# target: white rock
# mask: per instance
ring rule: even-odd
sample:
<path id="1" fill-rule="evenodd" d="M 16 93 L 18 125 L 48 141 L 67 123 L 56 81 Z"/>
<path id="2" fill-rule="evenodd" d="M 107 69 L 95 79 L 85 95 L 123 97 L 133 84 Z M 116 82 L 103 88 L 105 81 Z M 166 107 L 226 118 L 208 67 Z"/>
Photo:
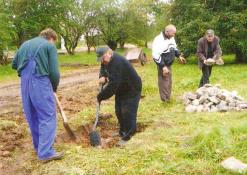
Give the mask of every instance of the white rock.
<path id="1" fill-rule="evenodd" d="M 186 97 L 185 98 L 192 100 L 193 100 L 197 99 L 197 95 L 190 92 L 190 93 L 185 94 Z"/>
<path id="2" fill-rule="evenodd" d="M 204 104 L 204 101 L 205 103 L 208 98 L 208 95 L 202 95 L 199 99 L 199 103 L 202 104 Z"/>
<path id="3" fill-rule="evenodd" d="M 209 97 L 209 101 L 213 102 L 215 104 L 219 104 L 220 102 L 220 100 L 214 96 L 215 97 Z"/>
<path id="4" fill-rule="evenodd" d="M 197 109 L 198 108 L 192 105 L 189 105 L 185 107 L 187 108 L 185 109 L 187 113 L 188 112 L 196 112 Z"/>
<path id="5" fill-rule="evenodd" d="M 209 111 L 210 112 L 218 112 L 218 108 L 216 106 L 212 106 Z"/>
<path id="6" fill-rule="evenodd" d="M 240 173 L 244 173 L 247 172 L 247 164 L 244 163 L 237 159 L 233 157 L 230 157 L 221 162 L 221 166 L 222 166 L 226 169 L 236 172 Z"/>
<path id="7" fill-rule="evenodd" d="M 237 106 L 242 109 L 247 109 L 247 103 L 241 103 Z"/>
<path id="8" fill-rule="evenodd" d="M 192 101 L 192 105 L 197 106 L 200 104 L 198 99 L 196 99 Z"/>
<path id="9" fill-rule="evenodd" d="M 197 108 L 196 112 L 203 112 L 204 106 L 203 105 L 199 105 Z"/>

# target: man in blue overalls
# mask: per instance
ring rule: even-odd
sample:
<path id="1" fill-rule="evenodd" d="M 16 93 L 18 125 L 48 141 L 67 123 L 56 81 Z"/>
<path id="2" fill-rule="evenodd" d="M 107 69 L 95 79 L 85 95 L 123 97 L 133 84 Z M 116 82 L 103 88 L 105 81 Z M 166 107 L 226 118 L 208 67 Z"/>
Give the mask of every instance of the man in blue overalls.
<path id="1" fill-rule="evenodd" d="M 17 52 L 15 56 L 12 64 L 12 68 L 17 70 L 18 74 L 21 78 L 21 90 L 22 100 L 25 116 L 30 128 L 32 136 L 33 144 L 39 160 L 46 162 L 46 161 L 55 160 L 59 159 L 63 157 L 63 153 L 57 153 L 53 148 L 56 132 L 56 106 L 53 92 L 56 92 L 59 82 L 60 76 L 58 66 L 57 54 L 57 50 L 54 44 L 57 38 L 56 32 L 51 29 L 45 29 L 40 33 L 39 37 L 34 38 L 23 43 Z"/>

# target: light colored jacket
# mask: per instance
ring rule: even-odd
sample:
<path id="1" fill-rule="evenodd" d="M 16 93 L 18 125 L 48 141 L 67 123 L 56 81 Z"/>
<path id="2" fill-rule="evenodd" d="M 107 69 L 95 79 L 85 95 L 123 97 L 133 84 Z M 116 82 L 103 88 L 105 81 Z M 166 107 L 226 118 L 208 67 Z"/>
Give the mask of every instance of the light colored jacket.
<path id="1" fill-rule="evenodd" d="M 173 37 L 169 39 L 164 37 L 163 32 L 162 32 L 157 36 L 156 36 L 153 42 L 152 47 L 152 56 L 154 60 L 157 64 L 160 64 L 162 60 L 161 58 L 161 54 L 164 53 L 168 53 L 170 52 L 170 48 L 174 48 L 178 53 L 177 45 L 175 41 L 174 37 Z"/>

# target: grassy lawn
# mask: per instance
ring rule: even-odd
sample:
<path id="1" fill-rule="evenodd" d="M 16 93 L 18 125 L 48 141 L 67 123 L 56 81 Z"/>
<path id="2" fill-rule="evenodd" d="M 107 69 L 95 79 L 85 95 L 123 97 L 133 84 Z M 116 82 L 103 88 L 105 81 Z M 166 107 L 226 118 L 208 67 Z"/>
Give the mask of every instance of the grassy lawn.
<path id="1" fill-rule="evenodd" d="M 141 100 L 138 115 L 138 122 L 148 124 L 148 126 L 145 131 L 137 134 L 132 138 L 124 149 L 118 148 L 104 149 L 86 148 L 76 145 L 68 145 L 64 144 L 56 145 L 57 150 L 66 150 L 66 155 L 63 160 L 42 164 L 35 161 L 26 164 L 26 169 L 35 174 L 50 174 L 54 175 L 67 174 L 88 174 L 113 175 L 117 174 L 136 175 L 167 174 L 171 175 L 176 174 L 192 174 L 197 175 L 201 174 L 205 175 L 218 174 L 234 174 L 221 168 L 220 162 L 229 156 L 233 156 L 247 163 L 247 112 L 206 113 L 185 113 L 183 104 L 180 99 L 184 92 L 195 91 L 197 88 L 201 74 L 195 63 L 195 58 L 191 57 L 187 65 L 181 65 L 176 63 L 173 67 L 173 96 L 170 103 L 162 103 L 159 98 L 157 86 L 157 73 L 156 66 L 151 62 L 143 67 L 138 66 L 137 69 L 143 81 L 143 94 L 146 97 Z M 214 67 L 211 80 L 212 84 L 221 84 L 224 89 L 231 90 L 237 90 L 241 96 L 247 99 L 247 90 L 246 86 L 247 76 L 247 65 L 227 64 L 221 67 Z M 92 106 L 85 109 L 70 121 L 74 127 L 78 126 L 91 120 L 90 116 L 95 110 Z M 104 101 L 102 110 L 106 113 L 110 112 L 114 114 L 114 102 L 112 98 L 106 104 Z M 225 56 L 226 62 L 231 63 L 234 56 Z M 114 118 L 110 120 L 117 121 Z"/>

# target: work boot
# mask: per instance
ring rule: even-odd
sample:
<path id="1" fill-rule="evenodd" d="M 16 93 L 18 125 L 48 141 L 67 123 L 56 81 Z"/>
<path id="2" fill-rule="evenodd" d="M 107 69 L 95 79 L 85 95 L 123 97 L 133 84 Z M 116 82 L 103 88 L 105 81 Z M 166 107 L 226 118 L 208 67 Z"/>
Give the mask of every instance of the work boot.
<path id="1" fill-rule="evenodd" d="M 53 160 L 59 160 L 63 158 L 64 154 L 64 152 L 60 152 L 56 153 L 56 154 L 52 156 L 47 159 L 41 160 L 42 163 L 46 163 Z"/>
<path id="2" fill-rule="evenodd" d="M 124 147 L 127 143 L 129 141 L 122 140 L 122 139 L 115 145 L 118 147 Z"/>

